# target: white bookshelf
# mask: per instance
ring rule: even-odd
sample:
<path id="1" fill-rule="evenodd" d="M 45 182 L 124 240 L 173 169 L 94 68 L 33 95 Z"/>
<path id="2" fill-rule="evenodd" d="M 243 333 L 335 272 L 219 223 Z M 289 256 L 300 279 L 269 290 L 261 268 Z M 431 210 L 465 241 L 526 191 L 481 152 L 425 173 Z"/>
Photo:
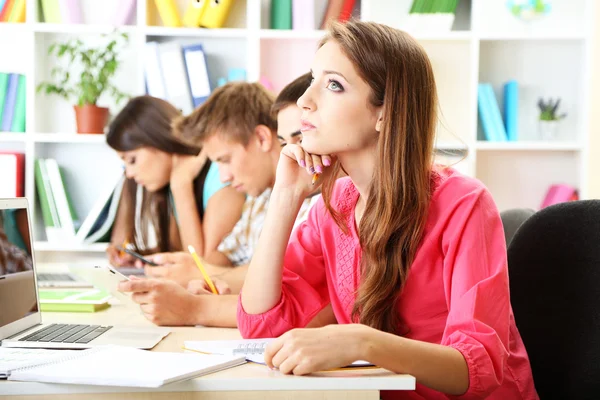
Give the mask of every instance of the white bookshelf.
<path id="1" fill-rule="evenodd" d="M 441 118 L 436 146 L 444 154 L 459 154 L 458 166 L 470 175 L 478 178 L 488 187 L 501 210 L 514 207 L 538 208 L 549 184 L 563 182 L 577 186 L 583 199 L 587 197 L 588 107 L 592 36 L 593 0 L 554 0 L 551 15 L 528 25 L 508 14 L 504 0 L 460 0 L 452 30 L 448 32 L 411 32 L 422 44 L 431 58 L 439 91 Z M 34 186 L 33 160 L 40 157 L 54 157 L 67 172 L 66 181 L 80 219 L 84 218 L 110 176 L 103 172 L 109 168 L 121 168 L 121 162 L 106 144 L 103 135 L 76 135 L 72 106 L 59 98 L 35 94 L 35 87 L 40 81 L 48 79 L 52 64 L 46 54 L 51 43 L 73 37 L 92 42 L 115 28 L 109 22 L 120 0 L 81 0 L 86 24 L 49 24 L 37 21 L 39 2 L 28 0 L 26 24 L 0 24 L 0 48 L 11 57 L 0 57 L 0 71 L 26 74 L 27 81 L 27 130 L 26 134 L 0 133 L 0 150 L 21 151 L 26 154 L 26 195 L 33 205 L 35 245 L 39 257 L 49 259 L 65 254 L 98 253 L 105 251 L 105 243 L 88 246 L 47 243 Z M 119 27 L 119 31 L 128 33 L 131 38 L 115 83 L 132 96 L 145 93 L 141 50 L 147 41 L 179 41 L 184 44 L 202 43 L 207 55 L 209 76 L 213 89 L 219 76 L 226 76 L 228 68 L 245 68 L 249 82 L 267 76 L 277 91 L 294 78 L 307 71 L 323 31 L 286 31 L 269 29 L 269 0 L 237 0 L 224 28 L 214 30 L 164 27 L 158 18 L 153 0 L 138 0 L 134 25 Z M 492 82 L 500 105 L 502 84 L 509 79 L 517 79 L 520 85 L 519 142 L 496 143 L 478 140 L 477 82 Z M 541 141 L 536 134 L 536 101 L 539 96 L 561 97 L 564 110 L 570 115 L 561 125 L 558 139 L 552 141 Z M 403 29 L 412 0 L 361 0 L 361 19 L 381 22 Z M 101 104 L 109 107 L 114 115 L 120 108 L 108 99 L 102 99 Z M 188 1 L 177 0 L 181 14 Z M 326 0 L 315 0 L 322 6 Z"/>

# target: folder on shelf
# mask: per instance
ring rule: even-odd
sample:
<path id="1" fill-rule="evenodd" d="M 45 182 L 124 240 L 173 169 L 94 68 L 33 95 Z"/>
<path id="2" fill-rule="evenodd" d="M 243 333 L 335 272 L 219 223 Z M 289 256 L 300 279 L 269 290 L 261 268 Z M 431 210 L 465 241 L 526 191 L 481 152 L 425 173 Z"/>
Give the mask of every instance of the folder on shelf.
<path id="1" fill-rule="evenodd" d="M 181 110 L 183 114 L 189 114 L 193 111 L 194 106 L 186 73 L 186 69 L 182 49 L 179 42 L 167 42 L 159 45 L 159 53 L 161 68 L 163 75 L 167 98 L 174 106 Z"/>
<path id="2" fill-rule="evenodd" d="M 506 131 L 500 110 L 494 91 L 490 83 L 484 83 L 484 89 L 487 95 L 487 101 L 490 107 L 492 118 L 494 126 L 494 130 L 496 134 L 495 141 L 507 141 L 507 136 Z"/>
<path id="3" fill-rule="evenodd" d="M 158 43 L 154 42 L 146 42 L 144 49 L 144 68 L 147 93 L 151 96 L 167 100 L 167 95 L 165 83 L 161 66 Z"/>
<path id="4" fill-rule="evenodd" d="M 58 0 L 41 0 L 41 7 L 43 12 L 44 22 L 49 23 L 61 23 L 62 21 L 60 9 Z"/>
<path id="5" fill-rule="evenodd" d="M 15 0 L 15 2 L 12 9 L 7 22 L 18 23 L 24 23 L 26 16 L 26 0 Z"/>
<path id="6" fill-rule="evenodd" d="M 18 89 L 20 79 L 19 74 L 11 73 L 9 75 L 3 112 L 2 117 L 2 124 L 0 128 L 0 131 L 4 131 L 7 132 L 11 131 L 15 108 Z"/>
<path id="7" fill-rule="evenodd" d="M 210 82 L 208 72 L 205 53 L 201 44 L 197 44 L 183 47 L 183 51 L 187 75 L 189 82 L 190 91 L 193 99 L 194 107 L 197 107 L 204 103 L 209 96 L 211 92 Z"/>
<path id="8" fill-rule="evenodd" d="M 46 234 L 48 242 L 57 242 L 62 239 L 60 221 L 54 200 L 50 180 L 45 165 L 45 159 L 36 159 L 34 165 L 34 170 L 35 182 L 37 190 L 37 197 L 40 204 Z"/>
<path id="9" fill-rule="evenodd" d="M 189 0 L 188 5 L 184 13 L 183 20 L 183 26 L 189 27 L 196 28 L 200 26 L 202 16 L 208 4 L 209 0 Z"/>
<path id="10" fill-rule="evenodd" d="M 234 2 L 234 0 L 222 0 L 218 1 L 210 0 L 205 0 L 206 3 L 208 3 L 201 16 L 200 21 L 200 26 L 207 28 L 221 28 L 225 23 Z"/>
<path id="11" fill-rule="evenodd" d="M 501 142 L 507 140 L 506 133 L 498 105 L 490 83 L 480 83 L 478 86 L 478 107 L 480 120 L 486 140 L 490 141 Z"/>
<path id="12" fill-rule="evenodd" d="M 7 93 L 9 74 L 0 72 L 0 131 L 2 131 L 1 127 L 2 125 L 3 113 L 5 101 Z"/>
<path id="13" fill-rule="evenodd" d="M 307 30 L 311 31 L 316 29 L 315 16 L 315 0 L 292 0 L 292 28 L 295 30 Z"/>
<path id="14" fill-rule="evenodd" d="M 509 141 L 516 141 L 518 138 L 518 109 L 519 105 L 518 96 L 518 83 L 514 79 L 504 84 L 504 110 L 505 122 L 507 137 Z"/>
<path id="15" fill-rule="evenodd" d="M 117 212 L 125 180 L 124 174 L 119 174 L 115 180 L 116 184 L 112 184 L 103 191 L 83 222 L 79 230 L 76 235 L 75 241 L 78 243 L 90 244 L 91 243 L 109 241 L 112 228 Z"/>
<path id="16" fill-rule="evenodd" d="M 270 16 L 271 24 L 271 29 L 282 29 L 287 30 L 292 29 L 292 0 L 272 0 L 271 5 L 271 12 Z"/>
<path id="17" fill-rule="evenodd" d="M 24 154 L 20 153 L 0 152 L 0 198 L 24 197 Z"/>
<path id="18" fill-rule="evenodd" d="M 182 25 L 179 15 L 176 3 L 174 0 L 154 0 L 160 17 L 162 21 L 164 26 L 171 27 L 181 27 Z"/>
<path id="19" fill-rule="evenodd" d="M 13 7 L 16 0 L 6 0 L 1 10 L 0 11 L 0 22 L 8 22 Z"/>
<path id="20" fill-rule="evenodd" d="M 134 24 L 134 18 L 136 7 L 136 0 L 120 0 L 120 4 L 116 11 L 114 19 L 114 26 L 122 26 L 132 24 Z"/>
<path id="21" fill-rule="evenodd" d="M 73 204 L 65 184 L 64 173 L 60 168 L 55 159 L 45 159 L 44 162 L 52 190 L 52 192 L 63 234 L 69 237 L 75 237 L 75 234 L 79 226 L 79 222 L 73 206 Z"/>
<path id="22" fill-rule="evenodd" d="M 11 127 L 11 132 L 18 132 L 22 133 L 25 132 L 26 124 L 26 79 L 24 75 L 20 75 L 19 78 L 18 86 L 13 115 L 13 119 Z"/>

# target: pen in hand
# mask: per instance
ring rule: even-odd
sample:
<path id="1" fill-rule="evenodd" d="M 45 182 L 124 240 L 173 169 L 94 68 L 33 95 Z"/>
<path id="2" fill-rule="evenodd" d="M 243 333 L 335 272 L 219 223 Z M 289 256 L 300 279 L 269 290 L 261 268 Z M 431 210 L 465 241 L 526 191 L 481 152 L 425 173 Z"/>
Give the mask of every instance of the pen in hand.
<path id="1" fill-rule="evenodd" d="M 204 279 L 208 285 L 210 289 L 214 294 L 218 294 L 218 292 L 215 287 L 213 283 L 203 266 L 201 262 L 199 257 L 195 251 L 195 250 L 192 245 L 188 245 L 188 249 L 192 256 L 198 268 L 203 276 Z"/>

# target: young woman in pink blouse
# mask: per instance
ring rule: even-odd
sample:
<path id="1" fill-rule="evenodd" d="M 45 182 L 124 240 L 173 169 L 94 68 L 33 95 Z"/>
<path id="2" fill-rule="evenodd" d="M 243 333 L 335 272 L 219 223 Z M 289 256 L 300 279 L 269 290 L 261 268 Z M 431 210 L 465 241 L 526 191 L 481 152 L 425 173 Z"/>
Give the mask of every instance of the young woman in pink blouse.
<path id="1" fill-rule="evenodd" d="M 266 349 L 267 364 L 283 372 L 300 375 L 349 364 L 356 360 L 366 360 L 387 369 L 417 377 L 417 391 L 383 393 L 383 398 L 440 399 L 453 395 L 465 398 L 537 399 L 527 353 L 516 327 L 510 303 L 506 251 L 502 225 L 497 208 L 485 187 L 478 181 L 432 163 L 438 104 L 432 67 L 423 48 L 407 34 L 377 23 L 355 22 L 333 25 L 319 48 L 312 65 L 313 82 L 301 98 L 303 143 L 286 146 L 280 159 L 265 225 L 246 277 L 238 309 L 238 325 L 244 337 L 279 337 Z M 294 217 L 306 195 L 315 189 L 310 180 L 313 172 L 321 173 L 324 198 L 311 209 L 308 220 L 292 232 Z M 330 303 L 333 311 L 332 324 L 318 328 L 301 329 Z M 349 177 L 333 180 L 341 168 Z"/>

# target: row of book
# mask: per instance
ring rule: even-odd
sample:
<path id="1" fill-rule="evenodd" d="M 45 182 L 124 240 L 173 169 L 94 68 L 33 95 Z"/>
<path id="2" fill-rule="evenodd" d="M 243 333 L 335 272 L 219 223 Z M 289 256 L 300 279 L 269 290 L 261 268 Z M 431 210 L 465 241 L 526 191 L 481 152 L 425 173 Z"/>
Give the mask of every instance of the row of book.
<path id="1" fill-rule="evenodd" d="M 518 83 L 513 80 L 506 82 L 503 86 L 503 104 L 504 114 L 502 114 L 491 83 L 478 83 L 478 108 L 479 120 L 486 140 L 495 142 L 514 141 L 518 140 Z"/>
<path id="2" fill-rule="evenodd" d="M 83 24 L 85 19 L 80 4 L 80 0 L 40 0 L 41 6 L 40 21 L 48 23 Z M 120 26 L 133 23 L 136 6 L 136 0 L 120 0 L 119 5 L 115 10 L 112 20 L 105 22 L 115 26 Z"/>
<path id="3" fill-rule="evenodd" d="M 354 15 L 358 14 L 357 0 L 272 0 L 270 12 L 270 28 L 275 29 L 312 30 L 325 28 L 329 20 L 333 20 L 346 21 Z"/>
<path id="4" fill-rule="evenodd" d="M 0 22 L 20 23 L 24 23 L 26 19 L 26 0 L 0 0 Z"/>
<path id="5" fill-rule="evenodd" d="M 106 242 L 110 240 L 110 233 L 116 215 L 125 177 L 121 172 L 101 194 L 83 222 L 78 217 L 66 185 L 64 170 L 60 167 L 55 159 L 35 159 L 34 169 L 35 183 L 46 235 L 49 242 L 72 243 L 83 243 Z"/>
<path id="6" fill-rule="evenodd" d="M 448 13 L 453 14 L 455 11 L 459 0 L 413 0 L 409 13 L 414 14 L 421 14 L 444 13 Z"/>
<path id="7" fill-rule="evenodd" d="M 4 73 L 0 72 L 0 132 L 25 132 L 26 124 L 26 80 L 24 75 L 15 73 Z"/>
<path id="8" fill-rule="evenodd" d="M 206 100 L 211 92 L 211 88 L 206 61 L 206 57 L 202 44 L 195 44 L 182 46 L 178 41 L 161 43 L 151 42 L 145 43 L 144 56 L 146 91 L 149 95 L 169 101 L 185 114 L 189 114 Z"/>

